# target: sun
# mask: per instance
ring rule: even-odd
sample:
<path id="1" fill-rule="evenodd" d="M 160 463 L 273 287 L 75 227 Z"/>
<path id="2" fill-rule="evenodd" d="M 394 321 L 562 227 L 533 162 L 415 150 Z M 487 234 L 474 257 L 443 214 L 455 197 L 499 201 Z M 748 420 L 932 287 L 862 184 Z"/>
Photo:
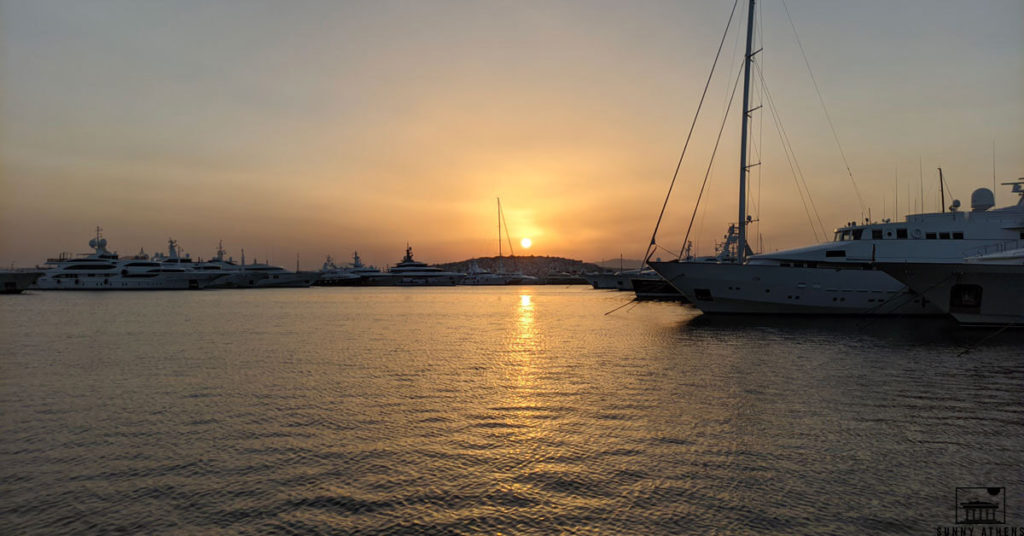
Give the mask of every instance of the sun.
<path id="1" fill-rule="evenodd" d="M 521 246 L 525 249 L 529 249 L 532 245 L 532 240 L 529 238 L 523 238 L 521 241 Z"/>

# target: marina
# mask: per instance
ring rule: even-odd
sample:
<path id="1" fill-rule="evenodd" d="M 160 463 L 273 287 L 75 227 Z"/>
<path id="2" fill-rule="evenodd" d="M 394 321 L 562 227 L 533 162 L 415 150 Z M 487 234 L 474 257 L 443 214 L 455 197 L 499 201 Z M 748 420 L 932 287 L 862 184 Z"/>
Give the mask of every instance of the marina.
<path id="1" fill-rule="evenodd" d="M 0 0 L 0 494 L 0 535 L 652 535 L 851 535 L 1024 536 L 1024 92 L 1024 1 L 1000 0 L 972 4 L 911 0 L 889 4 L 819 0 L 744 0 L 704 2 L 387 2 L 149 2 Z"/>

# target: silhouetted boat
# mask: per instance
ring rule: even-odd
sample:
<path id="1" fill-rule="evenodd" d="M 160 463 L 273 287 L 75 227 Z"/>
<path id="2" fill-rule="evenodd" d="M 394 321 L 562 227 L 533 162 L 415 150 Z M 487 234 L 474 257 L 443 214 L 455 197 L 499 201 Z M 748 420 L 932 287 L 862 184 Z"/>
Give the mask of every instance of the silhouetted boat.
<path id="1" fill-rule="evenodd" d="M 191 265 L 182 264 L 168 265 L 153 260 L 143 253 L 137 256 L 123 259 L 106 249 L 107 241 L 101 235 L 101 229 L 97 227 L 97 236 L 88 242 L 95 252 L 73 258 L 66 256 L 46 260 L 44 274 L 36 282 L 35 287 L 44 290 L 176 290 L 205 288 L 225 274 L 194 271 Z"/>
<path id="2" fill-rule="evenodd" d="M 446 271 L 440 268 L 416 261 L 413 258 L 411 246 L 407 246 L 405 255 L 401 261 L 386 272 L 379 272 L 375 274 L 367 274 L 363 276 L 367 285 L 376 286 L 450 286 L 455 285 L 462 281 L 466 274 Z"/>
<path id="3" fill-rule="evenodd" d="M 336 266 L 329 255 L 320 273 L 320 279 L 314 284 L 318 286 L 357 286 L 365 284 L 369 276 L 381 274 L 381 271 L 373 267 L 364 265 L 361 261 L 357 251 L 353 253 L 353 261 L 349 266 L 343 267 Z"/>

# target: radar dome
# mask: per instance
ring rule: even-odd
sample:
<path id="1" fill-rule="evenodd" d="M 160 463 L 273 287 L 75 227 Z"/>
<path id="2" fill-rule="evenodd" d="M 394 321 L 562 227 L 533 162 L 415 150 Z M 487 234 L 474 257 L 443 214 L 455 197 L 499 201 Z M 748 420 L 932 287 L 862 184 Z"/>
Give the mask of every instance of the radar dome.
<path id="1" fill-rule="evenodd" d="M 94 238 L 89 241 L 89 247 L 94 248 L 98 247 L 97 246 L 97 240 Z"/>
<path id="2" fill-rule="evenodd" d="M 103 248 L 107 245 L 107 241 L 105 238 L 101 238 L 99 241 L 99 247 Z"/>
<path id="3" fill-rule="evenodd" d="M 973 211 L 984 211 L 995 206 L 995 201 L 993 192 L 986 188 L 979 188 L 972 193 L 971 200 L 971 207 Z"/>

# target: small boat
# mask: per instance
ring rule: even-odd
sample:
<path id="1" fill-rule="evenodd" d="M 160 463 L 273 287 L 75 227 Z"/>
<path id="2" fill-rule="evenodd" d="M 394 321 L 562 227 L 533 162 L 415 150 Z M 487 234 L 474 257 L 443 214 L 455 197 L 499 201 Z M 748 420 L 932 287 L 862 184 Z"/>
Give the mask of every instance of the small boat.
<path id="1" fill-rule="evenodd" d="M 677 301 L 688 304 L 688 300 L 676 289 L 666 281 L 660 278 L 654 279 L 647 278 L 641 279 L 632 279 L 632 286 L 638 300 L 665 301 Z"/>
<path id="2" fill-rule="evenodd" d="M 597 273 L 583 274 L 582 277 L 596 289 L 614 289 L 624 291 L 631 291 L 635 290 L 633 282 L 637 280 L 664 281 L 653 269 L 643 269 L 625 270 L 612 273 Z"/>

